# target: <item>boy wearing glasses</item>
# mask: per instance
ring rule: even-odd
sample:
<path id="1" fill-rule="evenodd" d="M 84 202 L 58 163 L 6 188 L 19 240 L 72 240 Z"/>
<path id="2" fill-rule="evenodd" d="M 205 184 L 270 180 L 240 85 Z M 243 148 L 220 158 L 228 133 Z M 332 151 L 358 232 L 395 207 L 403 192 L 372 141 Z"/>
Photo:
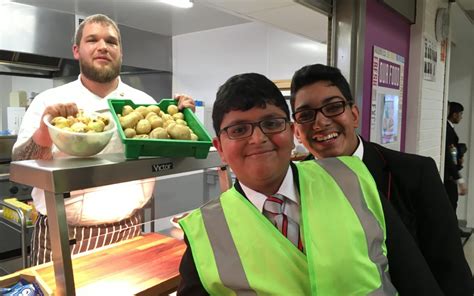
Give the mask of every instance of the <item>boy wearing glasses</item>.
<path id="1" fill-rule="evenodd" d="M 188 248 L 183 256 L 180 268 L 182 278 L 177 295 L 390 295 L 420 295 L 442 295 L 415 243 L 389 205 L 385 207 L 384 200 L 379 198 L 372 178 L 360 160 L 353 157 L 334 158 L 316 162 L 312 161 L 293 164 L 290 160 L 293 143 L 293 125 L 289 120 L 289 110 L 284 98 L 276 86 L 262 74 L 248 73 L 232 77 L 219 88 L 213 108 L 213 123 L 217 136 L 213 141 L 223 161 L 229 165 L 238 179 L 232 188 L 222 194 L 220 198 L 209 202 L 180 221 Z M 388 268 L 387 257 L 391 252 L 408 255 L 413 259 L 397 269 Z M 405 290 L 390 280 L 390 275 L 401 281 L 417 281 L 417 289 Z"/>
<path id="2" fill-rule="evenodd" d="M 297 138 L 310 152 L 317 159 L 341 156 L 357 156 L 364 162 L 374 179 L 380 192 L 386 197 L 395 208 L 407 228 L 415 239 L 439 285 L 446 295 L 472 295 L 472 275 L 465 258 L 461 243 L 455 214 L 451 207 L 439 175 L 435 162 L 430 158 L 391 150 L 374 143 L 363 140 L 356 132 L 359 122 L 359 113 L 351 94 L 349 84 L 337 68 L 319 64 L 304 66 L 294 74 L 291 87 L 291 106 L 295 123 L 295 133 Z M 389 262 L 392 268 L 392 261 L 409 260 L 406 256 L 399 258 L 391 256 Z"/>

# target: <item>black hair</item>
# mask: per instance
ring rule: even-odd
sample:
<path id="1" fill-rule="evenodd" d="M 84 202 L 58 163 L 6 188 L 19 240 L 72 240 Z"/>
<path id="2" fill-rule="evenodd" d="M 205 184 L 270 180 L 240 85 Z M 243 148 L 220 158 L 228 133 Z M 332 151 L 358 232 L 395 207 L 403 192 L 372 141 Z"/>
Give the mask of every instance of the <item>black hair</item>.
<path id="1" fill-rule="evenodd" d="M 314 64 L 310 65 L 307 65 L 298 70 L 293 76 L 291 84 L 291 93 L 290 102 L 293 113 L 295 110 L 295 97 L 298 91 L 302 88 L 320 81 L 329 81 L 332 85 L 337 87 L 350 105 L 354 103 L 349 84 L 338 68 L 333 67 L 321 64 Z"/>
<path id="2" fill-rule="evenodd" d="M 459 113 L 464 111 L 464 109 L 463 105 L 457 102 L 448 102 L 448 118 L 451 118 L 454 113 Z"/>
<path id="3" fill-rule="evenodd" d="M 212 117 L 213 121 L 213 126 L 217 136 L 219 134 L 221 124 L 225 115 L 231 111 L 246 111 L 256 107 L 265 108 L 267 104 L 274 105 L 284 111 L 288 120 L 290 119 L 289 109 L 284 97 L 276 85 L 270 80 L 263 75 L 256 73 L 245 73 L 233 76 L 227 80 L 224 84 L 219 87 L 213 107 Z"/>

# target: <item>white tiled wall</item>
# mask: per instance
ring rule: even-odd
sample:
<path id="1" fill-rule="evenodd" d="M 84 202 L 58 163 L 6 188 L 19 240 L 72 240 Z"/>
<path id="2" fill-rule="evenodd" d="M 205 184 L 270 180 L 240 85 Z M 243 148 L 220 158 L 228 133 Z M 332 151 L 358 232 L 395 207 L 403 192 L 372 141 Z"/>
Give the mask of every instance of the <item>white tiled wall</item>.
<path id="1" fill-rule="evenodd" d="M 439 7 L 448 7 L 448 0 L 424 0 L 417 2 L 417 17 L 416 24 L 412 26 L 411 32 L 409 82 L 408 96 L 407 147 L 407 152 L 409 152 L 432 157 L 440 168 L 442 163 L 443 150 L 442 152 L 444 138 L 443 117 L 445 105 L 444 94 L 445 63 L 440 61 L 440 43 L 436 42 L 435 33 L 435 22 L 436 12 Z M 424 37 L 433 41 L 437 45 L 438 59 L 436 67 L 436 77 L 434 82 L 425 80 L 423 78 Z"/>
<path id="2" fill-rule="evenodd" d="M 440 167 L 442 151 L 441 150 L 444 132 L 442 123 L 444 108 L 444 91 L 445 63 L 440 61 L 440 42 L 437 43 L 438 61 L 436 68 L 436 80 L 432 81 L 422 80 L 422 102 L 420 116 L 421 123 L 420 128 L 419 148 L 418 153 L 424 155 L 432 157 Z M 447 1 L 443 0 L 426 0 L 426 6 L 424 12 L 424 29 L 423 36 L 433 41 L 436 41 L 435 34 L 435 22 L 436 12 L 439 7 L 447 7 Z"/>

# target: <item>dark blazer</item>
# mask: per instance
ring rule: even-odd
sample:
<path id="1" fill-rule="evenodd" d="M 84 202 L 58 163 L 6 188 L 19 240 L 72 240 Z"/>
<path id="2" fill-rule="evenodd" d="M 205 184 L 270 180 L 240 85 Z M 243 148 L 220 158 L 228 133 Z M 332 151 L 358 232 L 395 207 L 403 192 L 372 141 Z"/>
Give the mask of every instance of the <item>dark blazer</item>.
<path id="1" fill-rule="evenodd" d="M 439 285 L 446 295 L 473 295 L 472 280 L 472 275 L 464 255 L 459 234 L 455 212 L 451 207 L 435 163 L 432 158 L 390 150 L 374 143 L 363 141 L 364 151 L 363 160 L 377 183 L 377 187 L 390 202 L 399 214 L 402 220 L 415 239 Z"/>
<path id="2" fill-rule="evenodd" d="M 443 295 L 424 258 L 413 239 L 390 204 L 386 200 L 385 198 L 381 198 L 385 218 L 387 239 L 386 242 L 389 266 L 389 270 L 392 282 L 397 289 L 400 295 L 408 296 L 431 295 Z M 180 273 L 182 278 L 178 290 L 178 295 L 208 295 L 207 291 L 203 288 L 196 269 L 192 255 L 192 251 L 186 238 L 187 248 L 182 258 L 180 269 Z M 297 171 L 293 163 L 291 166 L 295 182 L 299 186 L 299 181 Z M 245 195 L 238 181 L 233 185 L 244 197 Z"/>

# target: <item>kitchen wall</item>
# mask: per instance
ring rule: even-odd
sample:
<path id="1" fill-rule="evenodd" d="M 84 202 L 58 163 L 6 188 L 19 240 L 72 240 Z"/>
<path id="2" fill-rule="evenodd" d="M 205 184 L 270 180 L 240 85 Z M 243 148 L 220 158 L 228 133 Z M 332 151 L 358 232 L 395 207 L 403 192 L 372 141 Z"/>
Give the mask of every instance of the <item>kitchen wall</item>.
<path id="1" fill-rule="evenodd" d="M 446 102 L 444 97 L 445 85 L 446 63 L 440 59 L 440 41 L 436 41 L 435 30 L 435 21 L 437 8 L 448 7 L 448 1 L 444 0 L 423 0 L 417 2 L 417 17 L 416 24 L 411 26 L 410 59 L 410 66 L 408 77 L 407 126 L 411 128 L 406 129 L 406 151 L 412 153 L 428 156 L 433 158 L 438 166 L 442 173 L 444 154 L 443 148 L 445 130 L 443 124 Z M 436 65 L 435 81 L 428 81 L 423 78 L 424 60 L 424 38 L 430 39 L 434 43 L 438 53 L 438 59 Z"/>
<path id="2" fill-rule="evenodd" d="M 0 111 L 1 109 L 0 116 L 0 130 L 2 130 L 4 125 L 6 128 L 6 107 L 8 106 L 9 98 L 9 94 L 11 90 L 11 84 L 12 84 L 10 76 L 4 76 L 0 75 Z M 3 123 L 3 120 L 5 120 L 5 123 Z"/>
<path id="3" fill-rule="evenodd" d="M 0 97 L 1 119 L 0 124 L 1 122 L 0 130 L 7 130 L 7 107 L 10 105 L 9 102 L 10 91 L 19 91 L 21 90 L 26 91 L 28 99 L 32 92 L 39 93 L 49 88 L 53 87 L 53 80 L 46 78 L 36 78 L 4 75 L 0 75 Z"/>
<path id="4" fill-rule="evenodd" d="M 264 24 L 255 22 L 181 35 L 173 37 L 173 93 L 179 92 L 188 93 L 196 99 L 204 101 L 206 106 L 211 106 L 215 98 L 215 94 L 219 86 L 233 75 L 246 72 L 257 72 L 265 75 L 272 80 L 290 79 L 295 71 L 306 64 L 317 63 L 326 63 L 326 44 L 321 43 L 273 28 Z"/>

